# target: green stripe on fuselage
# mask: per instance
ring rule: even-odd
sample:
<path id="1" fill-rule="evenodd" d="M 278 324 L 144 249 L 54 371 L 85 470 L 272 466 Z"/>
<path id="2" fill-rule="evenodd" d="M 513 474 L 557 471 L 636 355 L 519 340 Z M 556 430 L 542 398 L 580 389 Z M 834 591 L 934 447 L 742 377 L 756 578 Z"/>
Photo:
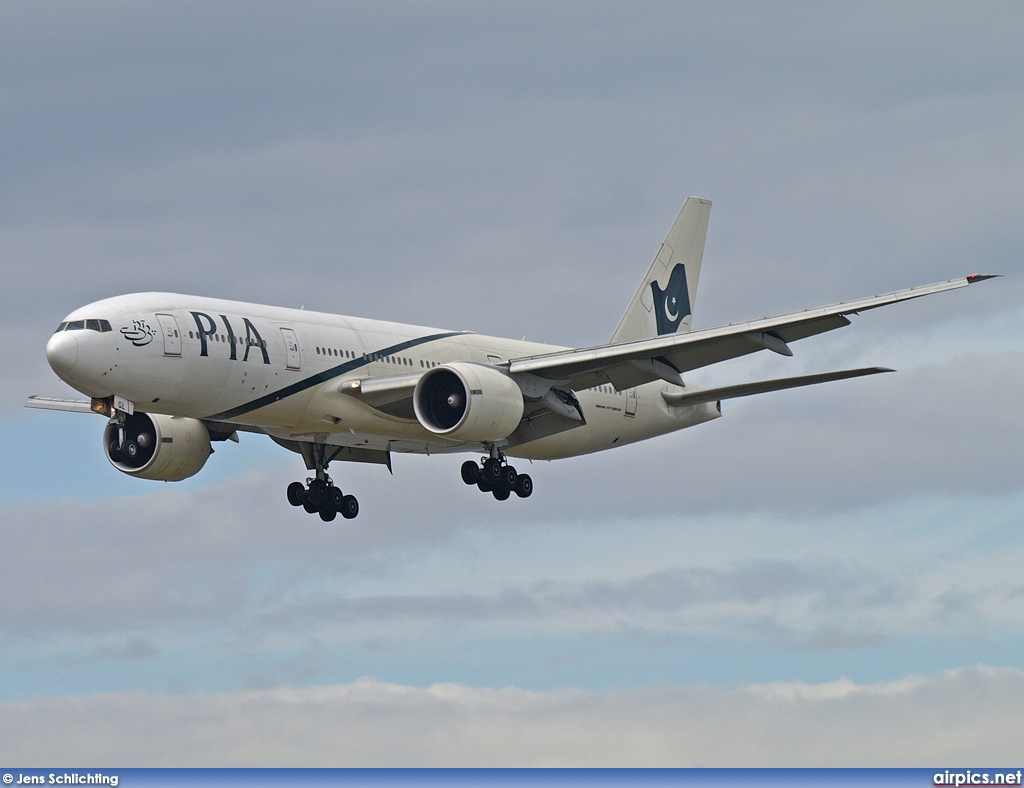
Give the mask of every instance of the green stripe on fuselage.
<path id="1" fill-rule="evenodd" d="M 332 379 L 353 371 L 382 358 L 431 342 L 467 333 L 462 331 L 429 335 L 410 340 L 366 354 L 362 357 L 354 359 L 246 403 L 222 412 L 205 417 L 205 420 L 216 421 L 228 420 L 270 405 Z"/>

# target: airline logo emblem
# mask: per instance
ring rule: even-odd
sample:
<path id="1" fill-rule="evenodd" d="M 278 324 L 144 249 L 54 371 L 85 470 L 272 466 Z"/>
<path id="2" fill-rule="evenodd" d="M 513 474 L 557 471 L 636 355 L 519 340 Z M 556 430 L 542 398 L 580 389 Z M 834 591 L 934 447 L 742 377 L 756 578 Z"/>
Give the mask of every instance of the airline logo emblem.
<path id="1" fill-rule="evenodd" d="M 654 301 L 658 335 L 669 334 L 676 332 L 683 318 L 691 314 L 690 303 L 686 278 L 685 266 L 680 263 L 675 265 L 672 271 L 666 288 L 662 290 L 656 281 L 651 281 L 651 285 Z"/>
<path id="2" fill-rule="evenodd" d="M 145 320 L 134 320 L 132 327 L 122 327 L 120 331 L 127 341 L 131 341 L 134 346 L 139 347 L 147 345 L 152 341 L 156 334 L 155 330 L 147 324 Z"/>

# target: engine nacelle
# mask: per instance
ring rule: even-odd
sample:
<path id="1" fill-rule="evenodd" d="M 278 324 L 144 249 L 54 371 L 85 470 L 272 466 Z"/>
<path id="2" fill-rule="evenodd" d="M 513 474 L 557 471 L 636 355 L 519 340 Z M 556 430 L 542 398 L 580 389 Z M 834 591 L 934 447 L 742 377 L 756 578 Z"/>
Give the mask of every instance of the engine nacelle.
<path id="1" fill-rule="evenodd" d="M 118 426 L 113 423 L 108 424 L 104 433 L 104 448 L 106 456 L 113 466 L 124 473 L 140 478 L 167 481 L 179 481 L 195 475 L 204 465 L 212 451 L 209 433 L 203 422 L 196 419 L 138 412 L 127 417 L 123 444 L 119 444 Z"/>
<path id="2" fill-rule="evenodd" d="M 413 400 L 415 414 L 421 425 L 432 433 L 460 440 L 489 442 L 505 438 L 517 428 L 524 415 L 524 402 L 521 390 L 515 381 L 507 375 L 493 368 L 469 363 L 452 363 L 433 368 L 422 376 L 416 385 Z"/>

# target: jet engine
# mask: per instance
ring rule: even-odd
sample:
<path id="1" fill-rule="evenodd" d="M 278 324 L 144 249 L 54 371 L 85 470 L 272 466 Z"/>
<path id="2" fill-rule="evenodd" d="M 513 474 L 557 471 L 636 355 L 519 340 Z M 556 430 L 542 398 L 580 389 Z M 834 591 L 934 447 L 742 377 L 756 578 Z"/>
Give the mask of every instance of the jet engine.
<path id="1" fill-rule="evenodd" d="M 499 370 L 471 363 L 452 363 L 433 368 L 422 376 L 416 386 L 413 397 L 414 412 L 421 425 L 432 433 L 460 440 L 489 442 L 505 438 L 516 429 L 524 415 L 524 402 L 521 390 L 514 380 Z"/>
<path id="2" fill-rule="evenodd" d="M 165 481 L 179 481 L 195 475 L 204 465 L 212 451 L 209 432 L 202 421 L 190 418 L 137 412 L 128 416 L 124 428 L 123 441 L 118 424 L 112 422 L 107 425 L 104 434 L 104 447 L 107 458 L 115 468 L 134 477 Z"/>

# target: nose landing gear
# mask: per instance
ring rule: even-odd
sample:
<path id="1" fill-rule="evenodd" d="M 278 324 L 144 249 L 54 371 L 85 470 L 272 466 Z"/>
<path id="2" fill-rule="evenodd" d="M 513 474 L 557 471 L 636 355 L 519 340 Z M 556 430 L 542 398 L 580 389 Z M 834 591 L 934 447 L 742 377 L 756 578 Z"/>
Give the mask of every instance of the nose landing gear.
<path id="1" fill-rule="evenodd" d="M 491 492 L 496 500 L 507 500 L 513 491 L 519 498 L 527 498 L 532 494 L 533 486 L 531 477 L 527 474 L 519 474 L 514 467 L 508 464 L 505 456 L 492 447 L 491 455 L 480 464 L 468 459 L 461 467 L 462 480 L 468 485 L 475 485 L 483 492 Z"/>
<path id="2" fill-rule="evenodd" d="M 326 472 L 330 459 L 326 457 L 326 448 L 320 444 L 315 444 L 312 453 L 316 476 L 306 480 L 306 484 L 296 481 L 287 486 L 287 499 L 291 505 L 304 508 L 307 513 L 318 514 L 323 521 L 330 522 L 340 513 L 344 519 L 353 519 L 359 514 L 359 505 L 355 496 L 345 493 L 335 485 Z"/>

